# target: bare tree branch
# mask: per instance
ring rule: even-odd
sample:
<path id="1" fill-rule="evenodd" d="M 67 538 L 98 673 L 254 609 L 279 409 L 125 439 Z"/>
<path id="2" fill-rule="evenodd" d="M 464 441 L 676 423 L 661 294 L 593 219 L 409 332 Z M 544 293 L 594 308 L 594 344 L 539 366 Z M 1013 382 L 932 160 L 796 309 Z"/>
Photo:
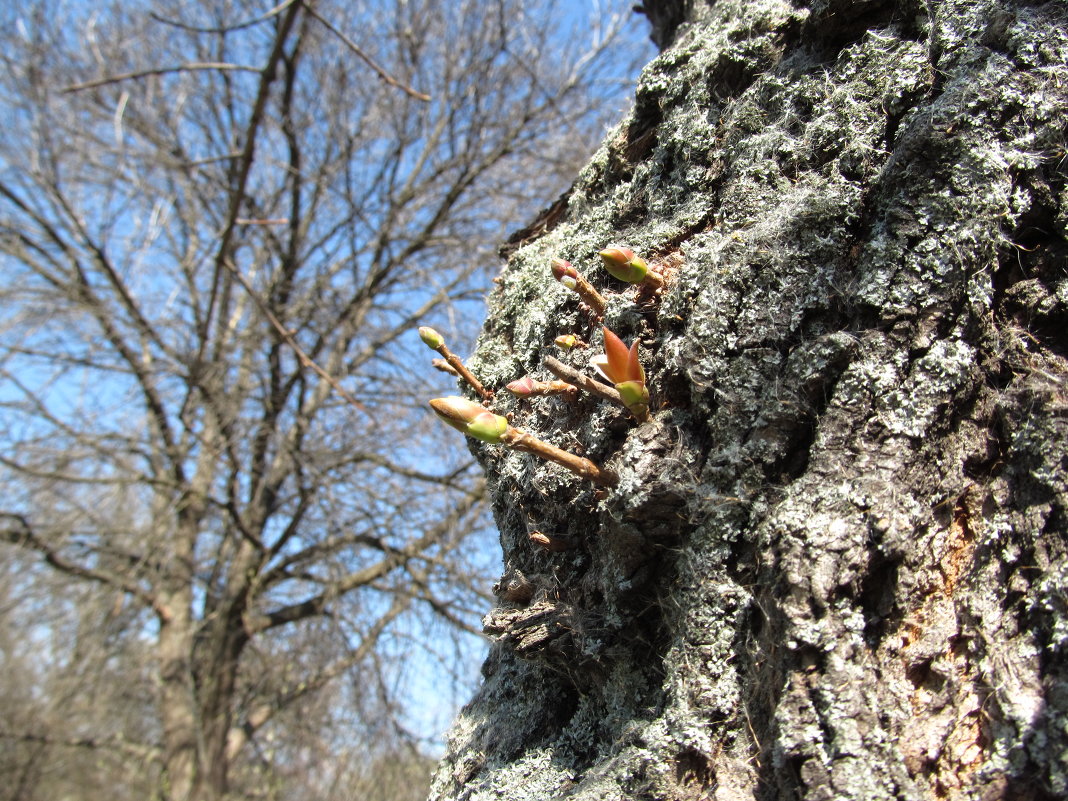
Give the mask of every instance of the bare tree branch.
<path id="1" fill-rule="evenodd" d="M 415 90 L 394 78 L 373 60 L 363 49 L 326 19 L 316 12 L 313 7 L 307 6 L 306 11 L 332 33 L 336 35 L 345 45 L 378 74 L 380 78 L 388 84 L 400 89 L 413 98 L 423 101 L 430 101 L 430 95 Z"/>
<path id="2" fill-rule="evenodd" d="M 59 91 L 63 94 L 68 94 L 118 83 L 125 81 L 170 74 L 208 70 L 213 71 L 226 71 L 261 72 L 258 68 L 237 64 L 209 62 L 205 63 L 191 63 L 168 67 L 152 68 L 108 76 L 64 87 Z"/>
<path id="3" fill-rule="evenodd" d="M 368 415 L 368 410 L 329 373 L 317 364 L 300 346 L 294 338 L 292 333 L 281 323 L 264 300 L 259 295 L 243 275 L 228 261 L 224 261 L 225 266 L 234 276 L 257 305 L 264 316 L 274 328 L 282 339 L 291 347 L 296 354 L 302 366 L 312 369 L 319 376 L 350 405 Z"/>
<path id="4" fill-rule="evenodd" d="M 48 735 L 0 731 L 0 739 L 68 748 L 114 750 L 134 759 L 155 761 L 159 759 L 160 751 L 158 746 L 131 742 L 118 735 L 105 738 L 88 737 L 76 738 L 62 738 Z"/>
<path id="5" fill-rule="evenodd" d="M 192 32 L 218 34 L 235 32 L 246 28 L 255 26 L 271 19 L 299 0 L 286 0 L 258 17 L 248 20 L 223 26 L 207 27 L 194 26 L 165 17 L 158 13 L 150 11 L 147 15 L 152 19 L 169 26 Z"/>
<path id="6" fill-rule="evenodd" d="M 467 516 L 484 495 L 480 485 L 477 490 L 470 492 L 452 508 L 449 515 L 436 526 L 414 541 L 393 551 L 376 563 L 332 581 L 325 590 L 301 601 L 278 608 L 249 624 L 252 632 L 263 631 L 323 613 L 330 601 L 361 586 L 368 586 L 378 579 L 407 564 L 410 560 L 419 558 L 425 550 L 437 544 Z"/>
<path id="7" fill-rule="evenodd" d="M 0 511 L 0 519 L 7 521 L 7 525 L 0 529 L 0 541 L 37 551 L 50 566 L 71 576 L 111 586 L 135 598 L 152 610 L 162 619 L 169 618 L 170 612 L 154 594 L 147 592 L 140 586 L 122 575 L 76 563 L 62 555 L 59 550 L 46 542 L 34 532 L 27 520 L 21 515 Z"/>
<path id="8" fill-rule="evenodd" d="M 235 756 L 245 742 L 277 714 L 305 696 L 319 691 L 336 678 L 364 662 L 376 646 L 389 625 L 408 609 L 411 600 L 402 595 L 396 595 L 388 610 L 376 620 L 369 630 L 365 632 L 358 646 L 345 656 L 319 671 L 316 675 L 302 679 L 299 683 L 287 690 L 269 704 L 263 704 L 248 712 L 238 730 L 232 731 L 228 745 L 231 759 Z"/>

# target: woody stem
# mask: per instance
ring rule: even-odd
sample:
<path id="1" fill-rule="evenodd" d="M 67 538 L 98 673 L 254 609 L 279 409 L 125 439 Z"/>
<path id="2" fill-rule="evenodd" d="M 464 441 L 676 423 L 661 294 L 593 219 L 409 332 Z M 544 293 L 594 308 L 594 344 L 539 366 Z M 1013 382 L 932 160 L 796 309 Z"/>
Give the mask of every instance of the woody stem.
<path id="1" fill-rule="evenodd" d="M 557 380 L 548 382 L 532 381 L 532 388 L 531 395 L 565 395 L 568 400 L 575 400 L 578 396 L 578 388 L 572 384 L 564 381 Z"/>
<path id="2" fill-rule="evenodd" d="M 491 400 L 493 397 L 493 392 L 487 390 L 468 368 L 464 365 L 460 358 L 450 351 L 444 343 L 435 349 L 445 358 L 446 362 L 456 370 L 459 374 L 478 394 L 484 400 Z"/>
<path id="3" fill-rule="evenodd" d="M 546 356 L 543 360 L 545 367 L 560 379 L 579 387 L 589 393 L 618 404 L 626 406 L 617 390 L 588 376 L 550 356 Z"/>
<path id="4" fill-rule="evenodd" d="M 580 273 L 575 279 L 575 290 L 599 319 L 604 316 L 607 304 L 606 300 L 597 291 Z"/>
<path id="5" fill-rule="evenodd" d="M 512 449 L 533 454 L 563 467 L 579 476 L 602 486 L 613 487 L 618 484 L 618 477 L 614 472 L 601 468 L 591 461 L 546 443 L 519 429 L 508 427 L 501 436 L 501 442 Z"/>
<path id="6" fill-rule="evenodd" d="M 661 289 L 665 284 L 665 280 L 662 275 L 650 269 L 646 274 L 641 283 L 651 286 L 655 290 Z"/>

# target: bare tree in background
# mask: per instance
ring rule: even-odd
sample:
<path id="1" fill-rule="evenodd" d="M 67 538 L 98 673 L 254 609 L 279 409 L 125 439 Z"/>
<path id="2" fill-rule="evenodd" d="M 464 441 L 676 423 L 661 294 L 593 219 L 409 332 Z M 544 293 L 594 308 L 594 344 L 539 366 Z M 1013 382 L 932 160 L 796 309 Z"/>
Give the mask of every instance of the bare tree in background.
<path id="1" fill-rule="evenodd" d="M 151 713 L 154 688 L 150 640 L 130 634 L 144 625 L 134 604 L 120 604 L 117 593 L 87 582 L 50 581 L 28 568 L 26 559 L 12 558 L 0 568 L 0 727 L 0 800 L 27 801 L 31 799 L 104 797 L 118 801 L 152 798 L 156 780 L 154 735 L 158 728 Z"/>
<path id="2" fill-rule="evenodd" d="M 76 640 L 93 643 L 94 620 L 113 604 L 95 633 L 125 640 L 129 653 L 97 641 L 96 667 L 131 656 L 156 707 L 135 727 L 93 714 L 88 680 L 65 710 L 89 730 L 34 732 L 43 721 L 7 719 L 2 735 L 24 748 L 113 749 L 142 760 L 142 775 L 157 771 L 159 792 L 168 799 L 215 799 L 242 788 L 260 795 L 315 750 L 303 741 L 287 751 L 284 730 L 330 714 L 314 704 L 345 699 L 372 717 L 397 710 L 389 662 L 417 648 L 435 620 L 463 630 L 482 585 L 464 536 L 484 523 L 482 483 L 465 450 L 425 417 L 429 354 L 409 332 L 419 323 L 463 333 L 462 306 L 481 297 L 501 234 L 566 185 L 603 115 L 598 70 L 611 59 L 618 16 L 571 38 L 553 2 L 392 0 L 389 4 L 289 1 L 269 10 L 249 2 L 117 3 L 89 10 L 48 1 L 3 10 L 0 89 L 7 124 L 0 133 L 0 251 L 3 255 L 0 417 L 0 532 L 12 559 L 34 554 L 62 581 L 92 588 Z"/>

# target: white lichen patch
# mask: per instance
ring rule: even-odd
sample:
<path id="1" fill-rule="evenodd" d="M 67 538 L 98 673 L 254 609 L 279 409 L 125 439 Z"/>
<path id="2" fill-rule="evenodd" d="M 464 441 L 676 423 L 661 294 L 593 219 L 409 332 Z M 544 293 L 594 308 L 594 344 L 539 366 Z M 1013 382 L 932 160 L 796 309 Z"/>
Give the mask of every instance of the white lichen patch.
<path id="1" fill-rule="evenodd" d="M 944 420 L 943 412 L 947 404 L 951 403 L 956 393 L 970 382 L 976 370 L 974 348 L 962 342 L 944 340 L 935 343 L 929 352 L 915 362 L 899 387 L 895 388 L 877 401 L 878 418 L 892 433 L 913 437 L 923 437 L 935 420 Z"/>

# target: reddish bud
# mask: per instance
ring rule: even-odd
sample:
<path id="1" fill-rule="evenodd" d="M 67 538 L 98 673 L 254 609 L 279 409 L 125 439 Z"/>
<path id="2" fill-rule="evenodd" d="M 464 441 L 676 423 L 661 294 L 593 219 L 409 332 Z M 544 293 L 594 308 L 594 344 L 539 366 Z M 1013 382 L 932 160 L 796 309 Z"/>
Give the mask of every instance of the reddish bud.
<path id="1" fill-rule="evenodd" d="M 629 349 L 621 339 L 606 327 L 603 327 L 606 354 L 600 354 L 591 359 L 591 364 L 600 374 L 614 385 L 623 403 L 640 422 L 648 419 L 649 397 L 645 382 L 645 375 L 638 356 L 638 340 L 634 342 Z"/>
<path id="2" fill-rule="evenodd" d="M 561 281 L 565 278 L 577 279 L 578 273 L 569 261 L 557 258 L 553 258 L 551 262 L 551 270 L 553 275 L 556 280 Z"/>
<path id="3" fill-rule="evenodd" d="M 644 383 L 645 377 L 638 358 L 638 344 L 637 339 L 629 349 L 618 336 L 605 326 L 603 328 L 605 347 L 605 359 L 599 366 L 600 371 L 614 384 L 630 381 L 639 381 Z"/>
<path id="4" fill-rule="evenodd" d="M 528 397 L 536 392 L 537 389 L 536 382 L 528 376 L 523 377 L 506 385 L 506 389 L 513 394 L 520 397 Z"/>

